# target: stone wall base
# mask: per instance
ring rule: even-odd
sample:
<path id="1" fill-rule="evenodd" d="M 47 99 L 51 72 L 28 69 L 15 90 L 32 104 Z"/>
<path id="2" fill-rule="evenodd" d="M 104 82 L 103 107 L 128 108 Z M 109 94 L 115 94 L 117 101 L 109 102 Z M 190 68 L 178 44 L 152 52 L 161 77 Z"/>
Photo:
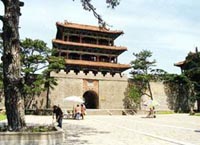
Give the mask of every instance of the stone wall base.
<path id="1" fill-rule="evenodd" d="M 64 133 L 62 129 L 58 128 L 57 127 L 57 131 L 48 132 L 44 132 L 38 133 L 40 132 L 35 133 L 29 132 L 0 132 L 0 145 L 62 145 L 63 142 L 65 137 L 64 138 Z"/>

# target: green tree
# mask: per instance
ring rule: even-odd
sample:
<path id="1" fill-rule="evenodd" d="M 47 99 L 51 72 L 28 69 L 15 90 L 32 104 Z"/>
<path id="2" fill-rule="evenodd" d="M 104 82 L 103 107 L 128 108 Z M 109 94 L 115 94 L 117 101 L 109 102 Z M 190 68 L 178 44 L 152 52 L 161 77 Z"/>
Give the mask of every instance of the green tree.
<path id="1" fill-rule="evenodd" d="M 27 38 L 20 43 L 21 49 L 21 60 L 22 66 L 23 86 L 23 95 L 25 99 L 25 108 L 30 108 L 31 103 L 36 95 L 38 95 L 43 91 L 48 91 L 48 88 L 58 84 L 56 82 L 55 78 L 50 78 L 50 72 L 53 70 L 57 70 L 64 69 L 65 65 L 64 64 L 64 58 L 51 56 L 53 50 L 47 47 L 47 44 L 41 40 L 34 40 Z M 47 95 L 47 101 L 48 99 L 48 93 Z"/>
<path id="2" fill-rule="evenodd" d="M 43 71 L 43 78 L 45 78 L 44 84 L 44 88 L 47 92 L 46 97 L 47 97 L 46 99 L 47 103 L 46 104 L 46 108 L 49 108 L 50 106 L 49 93 L 50 89 L 54 89 L 54 86 L 57 85 L 56 79 L 54 77 L 50 77 L 50 73 L 53 71 L 58 71 L 62 69 L 65 69 L 65 61 L 63 57 L 60 57 L 50 56 L 48 60 L 49 63 L 48 68 Z"/>
<path id="3" fill-rule="evenodd" d="M 200 54 L 196 47 L 196 52 L 194 53 L 190 52 L 186 57 L 185 60 L 181 66 L 182 72 L 182 74 L 180 75 L 170 75 L 165 79 L 165 83 L 167 84 L 169 89 L 168 91 L 171 97 L 169 98 L 174 98 L 168 103 L 171 105 L 171 109 L 173 109 L 177 112 L 186 112 L 190 111 L 191 114 L 194 114 L 194 104 L 196 100 L 199 101 L 198 105 L 199 104 L 200 104 L 200 61 Z M 197 107 L 200 108 L 200 106 Z"/>
<path id="4" fill-rule="evenodd" d="M 146 95 L 150 97 L 153 101 L 152 89 L 151 91 L 150 81 L 153 80 L 157 80 L 162 78 L 166 73 L 164 70 L 158 69 L 154 69 L 156 61 L 157 60 L 151 60 L 152 54 L 152 52 L 147 50 L 142 50 L 141 52 L 137 53 L 133 53 L 133 54 L 135 58 L 132 62 L 131 60 L 132 69 L 131 74 L 132 74 L 132 78 L 134 82 L 134 83 L 137 87 L 140 92 L 141 95 Z"/>
<path id="5" fill-rule="evenodd" d="M 141 90 L 139 90 L 137 86 L 131 82 L 130 82 L 125 93 L 125 98 L 123 100 L 124 104 L 124 108 L 126 109 L 130 109 L 130 111 L 127 111 L 131 114 L 135 113 L 140 106 L 139 107 L 140 101 L 140 99 L 142 95 Z M 135 112 L 132 112 L 133 111 Z"/>
<path id="6" fill-rule="evenodd" d="M 0 15 L 0 19 L 3 23 L 3 33 L 1 34 L 3 41 L 3 54 L 2 58 L 3 64 L 3 79 L 5 99 L 5 106 L 6 110 L 9 129 L 13 131 L 17 131 L 21 129 L 25 126 L 24 107 L 24 102 L 22 92 L 23 92 L 22 87 L 23 87 L 22 82 L 20 56 L 21 50 L 20 52 L 19 27 L 19 18 L 21 14 L 20 9 L 20 7 L 24 5 L 24 3 L 18 0 L 1 0 L 3 3 L 5 9 L 4 12 L 5 12 L 3 16 Z M 92 11 L 94 15 L 102 26 L 105 26 L 105 22 L 104 22 L 101 17 L 97 12 L 96 14 L 96 10 L 94 7 L 91 3 L 91 0 L 81 0 L 79 1 L 83 4 L 83 8 L 86 10 Z M 119 0 L 106 0 L 106 2 L 109 6 L 113 8 L 119 4 Z"/>
<path id="7" fill-rule="evenodd" d="M 191 110 L 190 108 L 191 113 L 193 113 L 192 109 L 196 100 L 198 101 L 198 106 L 199 104 L 198 108 L 200 111 L 200 84 L 199 86 L 200 82 L 200 51 L 199 53 L 197 48 L 196 47 L 196 51 L 195 53 L 191 53 L 191 52 L 187 55 L 183 66 L 182 67 L 183 71 L 183 75 L 185 75 L 190 81 L 190 90 L 193 90 L 194 92 L 193 94 L 189 96 L 189 100 L 191 103 L 190 102 Z"/>
<path id="8" fill-rule="evenodd" d="M 50 72 L 53 71 L 57 71 L 65 68 L 65 65 L 64 58 L 60 57 L 56 57 L 51 55 L 56 50 L 48 48 L 46 43 L 41 40 L 34 40 L 27 38 L 26 39 L 21 41 L 20 43 L 22 72 L 23 82 L 23 90 L 22 94 L 25 100 L 25 108 L 29 108 L 33 100 L 35 95 L 39 95 L 42 91 L 47 91 L 47 101 L 48 99 L 48 92 L 49 88 L 53 89 L 54 85 L 57 85 L 56 80 L 55 78 L 50 77 Z M 3 65 L 4 64 L 0 63 L 0 89 L 3 90 Z M 2 55 L 2 51 L 0 51 L 1 56 Z M 48 109 L 48 107 L 50 106 L 46 105 Z M 47 103 L 48 105 L 48 100 Z"/>
<path id="9" fill-rule="evenodd" d="M 168 97 L 167 96 L 168 107 L 176 112 L 180 112 L 180 113 L 184 112 L 188 112 L 190 108 L 189 107 L 192 100 L 190 100 L 190 96 L 193 96 L 194 94 L 193 88 L 190 80 L 183 74 L 180 75 L 176 74 L 168 74 L 165 78 L 164 83 L 166 87 L 165 88 L 165 93 L 166 93 Z"/>
<path id="10" fill-rule="evenodd" d="M 36 72 L 42 70 L 45 66 L 46 68 L 47 61 L 47 59 L 46 61 L 50 49 L 49 49 L 43 41 L 37 40 L 26 39 L 22 41 L 20 45 L 21 47 L 21 60 L 22 66 L 23 86 L 23 90 L 22 94 L 25 99 L 25 108 L 29 108 L 33 99 L 33 98 L 36 94 L 40 94 L 41 91 L 45 91 L 44 90 L 42 86 L 44 80 L 43 79 L 42 74 L 37 74 L 36 76 Z"/>

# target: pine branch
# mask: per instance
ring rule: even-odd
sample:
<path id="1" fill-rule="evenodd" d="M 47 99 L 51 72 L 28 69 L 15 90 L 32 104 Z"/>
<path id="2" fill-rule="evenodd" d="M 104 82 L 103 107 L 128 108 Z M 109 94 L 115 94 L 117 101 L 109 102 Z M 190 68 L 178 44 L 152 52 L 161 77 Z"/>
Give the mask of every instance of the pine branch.
<path id="1" fill-rule="evenodd" d="M 20 1 L 19 2 L 19 6 L 22 7 L 24 6 L 24 2 Z"/>
<path id="2" fill-rule="evenodd" d="M 147 94 L 148 93 L 143 93 L 143 95 L 146 95 L 151 98 L 151 95 Z"/>
<path id="3" fill-rule="evenodd" d="M 102 18 L 101 15 L 99 15 L 96 11 L 95 7 L 90 3 L 90 0 L 84 0 L 80 1 L 83 3 L 83 6 L 85 10 L 92 11 L 94 16 L 95 16 L 96 19 L 97 17 L 99 25 L 104 28 L 105 28 L 107 24 L 106 23 Z"/>
<path id="4" fill-rule="evenodd" d="M 113 9 L 120 4 L 120 0 L 106 0 L 107 5 L 108 3 L 108 8 L 112 7 L 111 8 Z"/>

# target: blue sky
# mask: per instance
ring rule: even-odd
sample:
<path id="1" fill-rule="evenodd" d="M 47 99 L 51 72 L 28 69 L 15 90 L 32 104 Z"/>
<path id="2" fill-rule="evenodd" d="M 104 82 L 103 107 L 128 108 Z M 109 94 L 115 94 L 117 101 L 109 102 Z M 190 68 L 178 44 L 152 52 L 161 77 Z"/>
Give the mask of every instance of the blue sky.
<path id="1" fill-rule="evenodd" d="M 186 56 L 190 51 L 194 51 L 196 46 L 200 47 L 200 15 L 199 11 L 200 5 L 200 0 L 121 0 L 121 4 L 114 10 L 106 8 L 105 0 L 98 1 L 93 0 L 93 3 L 106 22 L 113 27 L 110 29 L 117 30 L 123 30 L 125 34 L 116 39 L 115 44 L 121 46 L 126 46 L 129 50 L 119 56 L 119 62 L 122 63 L 129 64 L 134 58 L 132 54 L 134 52 L 139 52 L 142 50 L 150 50 L 153 54 L 152 59 L 156 59 L 157 68 L 163 69 L 170 73 L 180 73 L 180 69 L 174 66 L 174 63 L 184 60 Z M 22 9 L 22 15 L 20 18 L 20 38 L 22 39 L 26 38 L 39 39 L 44 40 L 51 48 L 51 40 L 56 36 L 56 28 L 55 24 L 57 21 L 62 22 L 67 19 L 70 22 L 94 25 L 98 25 L 97 21 L 94 17 L 92 13 L 83 10 L 79 0 L 71 1 L 73 0 L 50 0 L 46 1 L 36 0 L 22 0 L 26 3 Z M 3 14 L 3 4 L 0 3 L 0 14 Z M 2 23 L 0 23 L 0 27 L 2 27 Z"/>

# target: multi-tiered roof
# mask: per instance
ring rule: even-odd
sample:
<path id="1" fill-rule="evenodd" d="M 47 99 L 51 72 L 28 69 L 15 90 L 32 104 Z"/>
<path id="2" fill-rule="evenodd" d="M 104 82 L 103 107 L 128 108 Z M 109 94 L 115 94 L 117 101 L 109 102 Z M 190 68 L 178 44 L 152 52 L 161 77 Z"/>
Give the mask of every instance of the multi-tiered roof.
<path id="1" fill-rule="evenodd" d="M 122 31 L 115 31 L 104 28 L 93 26 L 78 24 L 66 22 L 62 23 L 56 22 L 57 30 L 56 39 L 53 40 L 53 47 L 58 50 L 56 55 L 65 57 L 66 67 L 66 71 L 74 70 L 77 73 L 81 70 L 87 73 L 91 71 L 95 74 L 99 72 L 105 74 L 109 72 L 113 75 L 116 73 L 120 73 L 130 68 L 130 65 L 122 64 L 118 64 L 118 56 L 122 53 L 128 49 L 125 47 L 114 46 L 114 40 L 124 32 Z"/>

